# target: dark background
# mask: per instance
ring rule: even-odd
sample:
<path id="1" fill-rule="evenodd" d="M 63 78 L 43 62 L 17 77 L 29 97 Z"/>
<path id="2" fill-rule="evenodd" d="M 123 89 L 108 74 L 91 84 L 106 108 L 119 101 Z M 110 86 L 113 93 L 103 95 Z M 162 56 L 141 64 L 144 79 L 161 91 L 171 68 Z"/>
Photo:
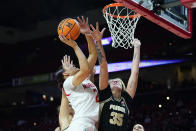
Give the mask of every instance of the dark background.
<path id="1" fill-rule="evenodd" d="M 0 130 L 21 130 L 53 130 L 58 124 L 58 113 L 57 109 L 60 102 L 61 92 L 57 90 L 55 80 L 51 81 L 26 85 L 13 86 L 13 79 L 47 73 L 55 72 L 61 64 L 60 61 L 65 54 L 71 54 L 72 58 L 77 66 L 77 60 L 72 49 L 59 41 L 57 33 L 57 26 L 61 20 L 68 17 L 75 18 L 82 15 L 89 18 L 89 23 L 95 24 L 98 20 L 100 24 L 100 28 L 107 27 L 106 22 L 102 14 L 102 10 L 104 6 L 113 2 L 112 0 L 75 0 L 70 1 L 56 0 L 21 0 L 15 1 L 0 1 L 0 113 Z M 179 83 L 176 78 L 169 78 L 172 76 L 176 76 L 178 68 L 183 73 L 194 72 L 195 67 L 196 38 L 195 34 L 196 24 L 196 9 L 193 9 L 193 37 L 189 39 L 180 38 L 172 33 L 149 21 L 144 18 L 140 19 L 137 25 L 135 36 L 142 42 L 141 51 L 141 60 L 179 59 L 186 58 L 191 60 L 187 63 L 177 64 L 165 66 L 140 69 L 140 73 L 138 89 L 134 104 L 133 112 L 133 116 L 131 117 L 132 125 L 137 122 L 144 124 L 147 130 L 153 131 L 170 131 L 182 131 L 195 130 L 194 120 L 196 121 L 195 113 L 191 113 L 195 110 L 195 81 L 188 81 L 185 79 Z M 110 44 L 109 46 L 104 46 L 108 62 L 112 62 L 127 61 L 132 59 L 133 49 L 126 50 L 122 48 L 112 48 Z M 130 75 L 130 71 L 110 73 L 110 77 L 117 77 L 121 76 L 126 83 Z M 86 55 L 88 55 L 86 42 L 83 35 L 80 35 L 77 41 L 79 45 Z M 108 28 L 103 37 L 109 37 L 110 33 Z M 18 124 L 21 119 L 27 122 L 21 126 Z M 170 96 L 171 101 L 167 103 L 165 96 Z M 98 74 L 95 77 L 95 84 L 98 84 Z M 159 103 L 162 103 L 163 108 L 158 108 Z M 46 94 L 46 99 L 43 99 L 43 94 Z M 52 96 L 55 101 L 49 101 Z M 167 87 L 172 85 L 172 90 Z M 171 81 L 170 85 L 167 80 Z M 148 121 L 150 117 L 151 122 Z"/>
<path id="2" fill-rule="evenodd" d="M 20 0 L 20 1 L 1 1 L 0 8 L 0 23 L 1 27 L 0 56 L 1 63 L 0 64 L 1 81 L 15 77 L 40 73 L 55 71 L 60 64 L 60 60 L 64 54 L 72 52 L 72 49 L 65 46 L 59 41 L 56 31 L 59 22 L 63 19 L 68 17 L 75 18 L 82 15 L 89 18 L 89 23 L 95 24 L 96 20 L 101 24 L 101 28 L 108 27 L 102 15 L 102 9 L 105 5 L 114 2 L 110 0 L 93 0 L 77 1 L 47 0 L 37 1 L 33 0 L 27 1 Z M 135 37 L 140 39 L 142 43 L 142 59 L 155 59 L 176 58 L 180 58 L 192 53 L 193 58 L 195 54 L 195 23 L 196 21 L 194 16 L 193 18 L 193 37 L 190 39 L 186 39 L 180 38 L 172 33 L 149 21 L 144 18 L 141 18 L 138 23 L 136 30 Z M 132 54 L 130 49 L 128 50 L 111 48 L 111 46 L 104 47 L 105 48 L 109 62 L 116 61 L 130 60 L 131 57 L 127 57 L 127 54 Z M 86 53 L 86 46 L 84 37 L 81 35 L 77 41 Z M 110 36 L 109 29 L 104 33 L 104 37 Z M 195 8 L 193 14 L 195 16 Z"/>

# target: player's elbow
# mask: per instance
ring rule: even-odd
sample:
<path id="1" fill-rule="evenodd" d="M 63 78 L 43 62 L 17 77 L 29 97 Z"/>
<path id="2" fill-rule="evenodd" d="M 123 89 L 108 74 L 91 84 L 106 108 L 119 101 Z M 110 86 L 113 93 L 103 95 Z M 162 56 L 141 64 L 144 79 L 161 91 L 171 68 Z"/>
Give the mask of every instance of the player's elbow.
<path id="1" fill-rule="evenodd" d="M 85 72 L 88 76 L 91 72 L 90 67 L 89 66 L 86 70 L 85 68 Z"/>
<path id="2" fill-rule="evenodd" d="M 90 74 L 90 67 L 88 63 L 87 64 L 86 63 L 84 67 L 84 65 L 80 67 L 80 71 L 84 73 Z"/>
<path id="3" fill-rule="evenodd" d="M 90 68 L 86 68 L 82 70 L 82 73 L 84 77 L 88 77 L 90 73 Z"/>

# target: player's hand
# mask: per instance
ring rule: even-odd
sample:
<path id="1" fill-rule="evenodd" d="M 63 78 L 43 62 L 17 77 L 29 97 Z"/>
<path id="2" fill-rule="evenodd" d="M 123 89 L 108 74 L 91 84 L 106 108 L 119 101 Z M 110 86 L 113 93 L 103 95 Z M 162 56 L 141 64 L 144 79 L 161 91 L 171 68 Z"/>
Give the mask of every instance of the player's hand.
<path id="1" fill-rule="evenodd" d="M 73 49 L 76 45 L 77 47 L 77 43 L 73 40 L 71 39 L 67 39 L 64 35 L 59 35 L 59 39 L 64 43 L 72 47 Z"/>
<path id="2" fill-rule="evenodd" d="M 101 32 L 99 30 L 99 25 L 97 21 L 96 23 L 96 29 L 92 26 L 94 25 L 90 25 L 92 30 L 91 29 L 91 34 L 94 40 L 95 40 L 98 42 L 99 40 L 100 42 L 103 36 L 103 34 L 106 28 L 103 28 Z"/>
<path id="3" fill-rule="evenodd" d="M 72 60 L 70 60 L 70 56 L 66 55 L 65 55 L 62 60 L 61 59 L 63 69 L 66 71 L 66 74 L 70 75 L 73 69 L 74 68 L 75 68 Z"/>
<path id="4" fill-rule="evenodd" d="M 140 41 L 136 38 L 135 38 L 132 43 L 133 46 L 136 47 L 136 48 L 141 46 L 141 45 Z"/>
<path id="5" fill-rule="evenodd" d="M 56 126 L 55 131 L 61 131 L 60 128 L 61 127 L 57 127 Z"/>
<path id="6" fill-rule="evenodd" d="M 77 17 L 80 27 L 80 32 L 83 34 L 90 34 L 90 30 L 88 22 L 88 18 L 87 16 L 86 21 L 82 15 L 82 19 L 81 21 L 80 17 Z"/>

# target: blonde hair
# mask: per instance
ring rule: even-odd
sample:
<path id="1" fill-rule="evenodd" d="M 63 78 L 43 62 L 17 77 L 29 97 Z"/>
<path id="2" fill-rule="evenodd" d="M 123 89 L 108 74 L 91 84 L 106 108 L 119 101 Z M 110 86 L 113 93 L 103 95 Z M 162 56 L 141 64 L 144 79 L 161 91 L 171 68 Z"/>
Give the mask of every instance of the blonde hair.
<path id="1" fill-rule="evenodd" d="M 121 78 L 116 78 L 112 79 L 109 79 L 108 83 L 110 84 L 112 81 L 120 81 L 122 85 L 122 91 L 125 91 L 126 88 L 124 83 Z"/>

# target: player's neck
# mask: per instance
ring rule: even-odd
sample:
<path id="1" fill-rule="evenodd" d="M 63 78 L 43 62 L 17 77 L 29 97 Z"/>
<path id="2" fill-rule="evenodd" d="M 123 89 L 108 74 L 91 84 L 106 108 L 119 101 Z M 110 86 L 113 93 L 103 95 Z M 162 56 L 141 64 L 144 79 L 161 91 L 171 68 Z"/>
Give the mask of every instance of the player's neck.
<path id="1" fill-rule="evenodd" d="M 121 93 L 116 93 L 112 95 L 114 96 L 113 97 L 117 99 L 120 99 L 121 97 Z"/>

